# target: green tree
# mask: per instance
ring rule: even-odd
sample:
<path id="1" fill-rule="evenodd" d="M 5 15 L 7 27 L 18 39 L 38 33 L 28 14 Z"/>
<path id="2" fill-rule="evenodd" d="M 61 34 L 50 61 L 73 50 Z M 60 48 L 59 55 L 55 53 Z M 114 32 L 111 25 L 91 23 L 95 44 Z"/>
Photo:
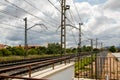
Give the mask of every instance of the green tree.
<path id="1" fill-rule="evenodd" d="M 81 49 L 82 52 L 86 52 L 87 48 L 85 45 L 81 48 Z"/>
<path id="2" fill-rule="evenodd" d="M 59 54 L 60 52 L 60 44 L 58 43 L 51 43 L 47 45 L 49 46 L 48 47 L 46 53 L 49 54 Z"/>
<path id="3" fill-rule="evenodd" d="M 45 54 L 47 49 L 46 47 L 40 47 L 37 49 L 38 53 L 39 54 Z"/>
<path id="4" fill-rule="evenodd" d="M 118 51 L 117 50 L 115 46 L 111 46 L 109 49 L 109 51 L 114 53 L 114 52 Z"/>
<path id="5" fill-rule="evenodd" d="M 12 52 L 12 55 L 16 55 L 23 56 L 24 54 L 24 49 L 20 47 L 16 48 L 18 47 L 8 47 L 7 49 Z"/>
<path id="6" fill-rule="evenodd" d="M 35 49 L 29 49 L 28 51 L 28 55 L 31 55 L 38 54 L 37 50 Z"/>
<path id="7" fill-rule="evenodd" d="M 5 49 L 1 49 L 1 51 L 4 57 L 5 56 L 9 56 L 13 54 L 9 51 L 10 50 Z"/>
<path id="8" fill-rule="evenodd" d="M 74 53 L 78 52 L 77 51 L 76 47 L 75 49 L 74 47 L 71 52 Z"/>
<path id="9" fill-rule="evenodd" d="M 66 53 L 71 53 L 72 52 L 70 48 L 67 48 L 66 51 Z"/>
<path id="10" fill-rule="evenodd" d="M 91 49 L 91 46 L 86 46 L 84 45 L 81 49 L 82 52 L 87 52 L 91 51 L 92 47 Z"/>

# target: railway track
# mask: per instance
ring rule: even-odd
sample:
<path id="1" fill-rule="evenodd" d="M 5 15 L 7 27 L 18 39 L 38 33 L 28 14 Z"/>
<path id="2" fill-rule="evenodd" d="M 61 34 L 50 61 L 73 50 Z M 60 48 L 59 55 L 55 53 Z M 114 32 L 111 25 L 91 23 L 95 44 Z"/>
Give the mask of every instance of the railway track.
<path id="1" fill-rule="evenodd" d="M 25 59 L 14 61 L 0 62 L 0 69 L 12 66 L 15 66 L 25 64 L 37 62 L 48 60 L 59 58 L 61 56 L 53 56 L 49 57 L 45 57 L 32 59 Z"/>
<path id="2" fill-rule="evenodd" d="M 74 57 L 74 55 L 66 55 L 66 57 L 65 55 L 62 59 L 61 56 L 57 56 L 47 57 L 42 58 L 38 59 L 40 58 L 34 59 L 30 59 L 26 60 L 28 59 L 24 60 L 17 61 L 2 63 L 0 63 L 0 74 L 3 74 L 11 76 L 15 76 L 23 74 L 27 74 L 25 73 L 29 74 L 28 73 L 31 69 L 31 72 L 35 72 L 37 70 L 47 66 L 52 66 L 54 62 L 54 65 L 61 62 L 61 60 L 64 61 L 65 59 L 69 59 Z"/>
<path id="3" fill-rule="evenodd" d="M 27 59 L 15 61 L 13 61 L 2 63 L 4 62 L 0 63 L 0 76 L 1 74 L 11 76 L 16 76 L 28 74 L 28 71 L 30 75 L 32 72 L 35 72 L 46 67 L 47 66 L 48 67 L 52 67 L 57 64 L 61 64 L 61 62 L 68 62 L 66 61 L 72 58 L 76 57 L 79 55 L 72 54 L 70 55 L 64 55 L 64 57 L 58 56 L 47 57 L 41 58 L 31 59 Z M 85 53 L 80 55 L 79 56 L 91 55 L 89 54 L 91 53 Z"/>

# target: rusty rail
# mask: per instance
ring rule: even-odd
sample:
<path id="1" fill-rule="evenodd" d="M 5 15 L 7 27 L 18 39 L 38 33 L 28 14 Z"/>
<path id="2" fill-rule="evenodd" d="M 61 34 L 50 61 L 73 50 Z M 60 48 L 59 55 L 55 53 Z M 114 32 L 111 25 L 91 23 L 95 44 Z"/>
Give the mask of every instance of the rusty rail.
<path id="1" fill-rule="evenodd" d="M 12 70 L 19 69 L 23 68 L 28 67 L 29 71 L 28 69 L 29 77 L 30 79 L 31 75 L 31 72 L 32 74 L 31 67 L 32 66 L 40 64 L 44 64 L 44 65 L 49 63 L 50 65 L 50 62 L 53 66 L 52 66 L 54 70 L 54 66 L 56 66 L 54 65 L 56 61 L 61 62 L 59 61 L 64 61 L 65 65 L 66 64 L 66 60 L 69 59 L 70 62 L 70 57 L 63 57 L 61 58 L 50 60 L 39 62 L 31 63 L 18 66 L 11 67 L 7 68 L 0 69 L 0 72 L 4 72 Z M 1 77 L 8 78 L 6 77 L 12 78 L 13 77 L 14 78 L 13 76 L 0 75 L 0 77 Z M 16 77 L 16 78 L 20 78 L 21 77 Z M 44 79 L 40 79 L 38 80 L 42 80 Z M 31 80 L 32 80 L 32 79 L 31 78 Z"/>

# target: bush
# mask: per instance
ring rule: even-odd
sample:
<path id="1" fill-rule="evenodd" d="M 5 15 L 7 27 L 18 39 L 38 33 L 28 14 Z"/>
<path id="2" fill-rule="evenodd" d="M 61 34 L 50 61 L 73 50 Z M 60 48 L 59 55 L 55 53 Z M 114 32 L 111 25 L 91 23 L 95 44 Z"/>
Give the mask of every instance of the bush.
<path id="1" fill-rule="evenodd" d="M 0 51 L 0 56 L 3 56 L 3 54 L 1 50 Z"/>
<path id="2" fill-rule="evenodd" d="M 5 56 L 9 56 L 13 54 L 8 50 L 6 49 L 1 49 L 2 55 Z"/>
<path id="3" fill-rule="evenodd" d="M 114 53 L 115 52 L 118 50 L 114 47 L 116 46 L 111 46 L 109 49 L 109 51 Z"/>
<path id="4" fill-rule="evenodd" d="M 28 55 L 33 55 L 38 53 L 36 49 L 29 49 L 28 51 Z"/>
<path id="5" fill-rule="evenodd" d="M 13 47 L 9 47 L 7 48 L 10 52 L 11 50 L 12 55 L 16 55 L 17 57 L 17 55 L 22 56 L 24 55 L 24 49 L 20 47 L 19 48 Z"/>

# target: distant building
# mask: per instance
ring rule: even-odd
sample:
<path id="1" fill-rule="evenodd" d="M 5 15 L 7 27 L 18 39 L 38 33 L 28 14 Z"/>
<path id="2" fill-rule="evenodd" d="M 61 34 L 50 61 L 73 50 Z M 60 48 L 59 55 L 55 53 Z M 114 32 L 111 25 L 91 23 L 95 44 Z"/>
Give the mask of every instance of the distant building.
<path id="1" fill-rule="evenodd" d="M 3 49 L 7 47 L 7 45 L 1 44 L 0 45 L 0 49 Z"/>
<path id="2" fill-rule="evenodd" d="M 39 48 L 41 46 L 39 45 L 28 45 L 28 49 L 35 48 Z M 22 45 L 18 45 L 20 46 L 14 46 L 16 47 L 20 47 L 24 49 L 26 47 Z"/>

